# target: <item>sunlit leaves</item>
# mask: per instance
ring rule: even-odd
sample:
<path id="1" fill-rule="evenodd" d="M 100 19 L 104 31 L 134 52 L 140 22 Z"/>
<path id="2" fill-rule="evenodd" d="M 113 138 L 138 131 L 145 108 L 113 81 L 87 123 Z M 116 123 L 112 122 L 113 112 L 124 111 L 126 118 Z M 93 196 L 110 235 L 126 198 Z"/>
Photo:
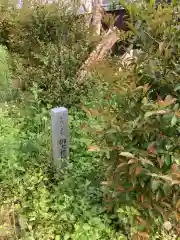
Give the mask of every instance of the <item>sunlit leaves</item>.
<path id="1" fill-rule="evenodd" d="M 122 152 L 121 151 L 120 156 L 123 156 L 129 158 L 134 158 L 134 155 L 128 152 Z"/>
<path id="2" fill-rule="evenodd" d="M 148 221 L 154 218 L 154 214 L 159 214 L 161 220 L 174 212 L 173 219 L 178 219 L 175 206 L 178 197 L 179 181 L 179 132 L 180 130 L 179 89 L 179 32 L 174 28 L 176 24 L 176 16 L 173 14 L 174 10 L 171 5 L 160 4 L 154 9 L 154 0 L 150 3 L 138 4 L 130 4 L 122 3 L 129 12 L 131 21 L 128 25 L 133 34 L 128 40 L 129 46 L 127 50 L 133 57 L 133 65 L 123 64 L 122 58 L 111 59 L 112 66 L 105 64 L 101 73 L 103 77 L 96 85 L 99 90 L 99 98 L 93 101 L 93 109 L 97 109 L 100 112 L 103 119 L 104 134 L 101 136 L 93 136 L 93 140 L 97 140 L 108 148 L 109 155 L 103 158 L 104 162 L 108 163 L 108 168 L 113 176 L 109 190 L 119 202 L 124 197 L 124 202 L 131 201 L 134 206 L 140 206 L 142 215 L 146 216 Z M 102 126 L 98 116 L 95 114 L 93 118 Z M 122 149 L 112 148 L 112 146 L 121 146 Z M 144 237 L 148 237 L 145 232 L 141 229 L 140 233 L 144 233 Z M 133 47 L 138 49 L 132 51 Z M 109 74 L 106 73 L 109 67 Z M 90 113 L 91 118 L 94 115 Z"/>
<path id="3" fill-rule="evenodd" d="M 162 107 L 166 107 L 176 102 L 176 98 L 171 97 L 173 96 L 167 95 L 169 96 L 166 96 L 165 100 L 159 99 L 157 102 L 158 105 Z"/>
<path id="4" fill-rule="evenodd" d="M 93 152 L 101 151 L 99 150 L 101 149 L 97 146 L 89 146 L 88 149 L 88 151 Z"/>

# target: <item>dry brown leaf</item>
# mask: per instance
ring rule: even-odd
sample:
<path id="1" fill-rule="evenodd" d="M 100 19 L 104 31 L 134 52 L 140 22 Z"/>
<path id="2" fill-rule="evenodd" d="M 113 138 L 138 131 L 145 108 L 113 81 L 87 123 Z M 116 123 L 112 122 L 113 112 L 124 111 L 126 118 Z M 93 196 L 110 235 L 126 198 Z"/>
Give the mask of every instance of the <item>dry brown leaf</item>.
<path id="1" fill-rule="evenodd" d="M 157 160 L 159 164 L 160 168 L 164 167 L 163 166 L 163 162 L 161 158 L 159 157 L 157 157 Z"/>
<path id="2" fill-rule="evenodd" d="M 141 205 L 145 208 L 148 209 L 152 209 L 152 206 L 150 204 L 146 203 L 142 203 Z"/>
<path id="3" fill-rule="evenodd" d="M 179 199 L 176 204 L 176 209 L 179 209 L 180 211 L 180 199 Z"/>
<path id="4" fill-rule="evenodd" d="M 178 213 L 176 213 L 176 219 L 178 223 L 180 220 L 180 214 Z"/>
<path id="5" fill-rule="evenodd" d="M 158 114 L 165 114 L 169 112 L 165 110 L 164 110 L 159 110 L 155 112 Z"/>
<path id="6" fill-rule="evenodd" d="M 109 148 L 112 150 L 122 150 L 124 148 L 121 146 L 114 146 Z"/>
<path id="7" fill-rule="evenodd" d="M 86 108 L 84 105 L 80 105 L 81 109 L 89 115 L 91 116 L 91 114 L 90 109 Z"/>
<path id="8" fill-rule="evenodd" d="M 128 164 L 132 164 L 138 162 L 134 159 L 130 159 L 128 162 Z"/>
<path id="9" fill-rule="evenodd" d="M 97 146 L 89 146 L 88 149 L 88 151 L 93 152 L 101 151 L 99 150 L 101 149 Z"/>
<path id="10" fill-rule="evenodd" d="M 159 100 L 157 102 L 159 106 L 164 107 L 168 106 L 176 102 L 176 98 L 171 97 L 173 96 L 167 95 L 169 96 L 166 96 L 165 100 L 163 100 L 159 98 Z"/>
<path id="11" fill-rule="evenodd" d="M 148 93 L 147 92 L 151 87 L 151 85 L 149 85 L 148 83 L 144 85 L 143 90 L 144 94 Z"/>
<path id="12" fill-rule="evenodd" d="M 143 237 L 145 239 L 149 239 L 149 234 L 146 232 L 138 232 L 138 236 Z"/>
<path id="13" fill-rule="evenodd" d="M 91 114 L 91 116 L 95 116 L 93 117 L 101 115 L 98 110 L 94 109 L 89 109 L 89 110 Z"/>
<path id="14" fill-rule="evenodd" d="M 179 168 L 178 164 L 174 163 L 171 167 L 173 173 L 177 173 Z"/>
<path id="15" fill-rule="evenodd" d="M 176 111 L 178 112 L 175 112 L 176 117 L 180 117 L 180 111 Z"/>
<path id="16" fill-rule="evenodd" d="M 117 168 L 121 168 L 125 166 L 126 165 L 128 164 L 126 163 L 120 163 L 117 167 Z"/>
<path id="17" fill-rule="evenodd" d="M 81 129 L 85 129 L 89 127 L 88 126 L 87 124 L 84 124 L 80 126 Z"/>

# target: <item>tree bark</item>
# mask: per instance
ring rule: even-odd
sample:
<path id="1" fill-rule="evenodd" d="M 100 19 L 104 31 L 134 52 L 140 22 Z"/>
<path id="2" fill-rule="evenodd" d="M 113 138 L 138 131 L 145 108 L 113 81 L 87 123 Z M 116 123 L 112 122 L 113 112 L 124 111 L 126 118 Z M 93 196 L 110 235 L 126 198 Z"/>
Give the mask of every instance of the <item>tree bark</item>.
<path id="1" fill-rule="evenodd" d="M 92 19 L 93 35 L 95 36 L 99 36 L 101 32 L 101 24 L 104 11 L 102 5 L 102 0 L 94 0 L 93 6 L 92 9 Z"/>
<path id="2" fill-rule="evenodd" d="M 109 30 L 106 35 L 105 35 L 101 41 L 97 46 L 95 50 L 93 51 L 85 62 L 81 67 L 78 72 L 77 77 L 77 81 L 79 84 L 83 83 L 83 81 L 88 72 L 90 71 L 92 66 L 93 66 L 103 59 L 114 44 L 118 41 L 119 37 L 118 37 L 116 32 L 116 28 L 112 29 L 114 30 Z"/>

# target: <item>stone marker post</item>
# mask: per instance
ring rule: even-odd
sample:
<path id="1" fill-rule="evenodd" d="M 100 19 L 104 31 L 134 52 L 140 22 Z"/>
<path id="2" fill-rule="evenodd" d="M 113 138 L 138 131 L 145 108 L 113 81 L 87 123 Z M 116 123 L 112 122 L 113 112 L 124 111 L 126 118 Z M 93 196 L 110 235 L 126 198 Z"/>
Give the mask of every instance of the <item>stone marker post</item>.
<path id="1" fill-rule="evenodd" d="M 56 168 L 61 169 L 62 169 L 66 162 L 61 160 L 66 160 L 68 157 L 69 152 L 68 141 L 68 109 L 67 109 L 63 107 L 61 107 L 57 108 L 51 109 L 51 114 L 52 134 L 52 141 L 53 159 L 53 163 Z"/>

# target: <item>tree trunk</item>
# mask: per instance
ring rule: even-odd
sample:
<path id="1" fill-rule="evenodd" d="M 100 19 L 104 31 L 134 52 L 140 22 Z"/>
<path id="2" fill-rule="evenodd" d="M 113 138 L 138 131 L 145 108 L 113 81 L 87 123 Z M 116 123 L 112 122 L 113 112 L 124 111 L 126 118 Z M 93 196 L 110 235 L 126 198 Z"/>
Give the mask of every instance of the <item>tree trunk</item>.
<path id="1" fill-rule="evenodd" d="M 102 4 L 102 0 L 94 0 L 92 11 L 92 19 L 93 35 L 95 36 L 99 36 L 101 31 L 101 24 L 104 11 L 103 12 Z"/>
<path id="2" fill-rule="evenodd" d="M 119 38 L 116 33 L 116 28 L 112 29 L 114 30 L 109 30 L 107 34 L 105 35 L 101 41 L 97 46 L 95 50 L 93 51 L 85 62 L 81 67 L 78 72 L 77 77 L 77 81 L 79 84 L 83 83 L 83 81 L 88 72 L 90 71 L 92 66 L 93 66 L 103 59 L 106 55 L 108 52 L 117 41 Z"/>

